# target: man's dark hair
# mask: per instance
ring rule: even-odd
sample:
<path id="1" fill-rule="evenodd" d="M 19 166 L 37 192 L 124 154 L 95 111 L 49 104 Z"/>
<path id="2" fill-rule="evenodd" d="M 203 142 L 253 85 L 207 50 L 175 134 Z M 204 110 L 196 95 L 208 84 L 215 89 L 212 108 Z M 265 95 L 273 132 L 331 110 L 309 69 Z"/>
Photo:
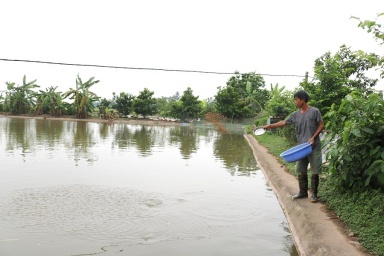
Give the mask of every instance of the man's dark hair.
<path id="1" fill-rule="evenodd" d="M 294 95 L 294 99 L 296 97 L 302 100 L 303 99 L 306 101 L 304 102 L 308 102 L 309 100 L 309 94 L 304 90 L 299 90 L 301 91 L 297 91 Z"/>

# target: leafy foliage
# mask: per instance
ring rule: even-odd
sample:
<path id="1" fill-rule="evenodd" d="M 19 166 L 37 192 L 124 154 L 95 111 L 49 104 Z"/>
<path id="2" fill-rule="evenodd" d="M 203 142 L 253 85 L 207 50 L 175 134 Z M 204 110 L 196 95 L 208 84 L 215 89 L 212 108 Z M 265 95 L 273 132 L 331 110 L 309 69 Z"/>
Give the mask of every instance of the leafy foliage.
<path id="1" fill-rule="evenodd" d="M 173 100 L 169 97 L 164 97 L 164 96 L 162 97 L 157 99 L 157 105 L 158 113 L 160 117 L 174 117 L 171 112 L 171 105 L 177 101 L 171 101 Z"/>
<path id="2" fill-rule="evenodd" d="M 242 99 L 244 99 L 247 103 L 249 108 L 255 113 L 257 113 L 263 109 L 264 105 L 268 101 L 269 92 L 265 88 L 265 82 L 262 76 L 257 74 L 254 72 L 240 74 L 236 71 L 236 75 L 231 77 L 227 82 L 227 86 L 233 87 L 238 92 Z"/>
<path id="3" fill-rule="evenodd" d="M 382 29 L 381 24 L 376 21 L 367 20 L 363 21 L 360 18 L 356 17 L 350 17 L 356 19 L 360 22 L 359 23 L 358 26 L 364 29 L 367 29 L 368 34 L 369 33 L 371 33 L 375 36 L 373 37 L 381 43 L 379 44 L 384 44 L 384 32 Z M 384 13 L 380 13 L 376 16 L 380 17 L 384 17 Z"/>
<path id="4" fill-rule="evenodd" d="M 285 91 L 285 87 L 284 86 L 280 87 L 277 83 L 274 87 L 271 83 L 270 97 L 269 101 L 265 104 L 265 112 L 266 112 L 268 116 L 279 116 L 283 118 L 287 117 L 290 114 L 295 111 L 296 108 L 294 103 L 293 96 L 293 92 L 289 91 Z"/>
<path id="5" fill-rule="evenodd" d="M 201 101 L 201 116 L 203 116 L 208 113 L 210 112 L 214 112 L 215 110 L 215 102 L 213 98 L 208 98 Z"/>
<path id="6" fill-rule="evenodd" d="M 74 89 L 70 88 L 67 92 L 63 94 L 63 98 L 69 98 L 74 100 L 73 104 L 76 109 L 76 114 L 78 118 L 84 118 L 88 117 L 89 113 L 93 112 L 94 108 L 93 102 L 98 101 L 99 97 L 94 93 L 89 90 L 91 86 L 99 82 L 99 80 L 93 80 L 96 78 L 92 77 L 85 82 L 83 82 L 79 75 L 77 75 L 76 84 L 76 88 Z"/>
<path id="7" fill-rule="evenodd" d="M 4 106 L 5 110 L 10 112 L 13 114 L 23 114 L 28 113 L 35 104 L 36 98 L 36 93 L 33 89 L 40 87 L 36 84 L 36 80 L 31 81 L 27 82 L 25 74 L 23 77 L 22 85 L 18 86 L 13 82 L 6 82 L 8 91 L 7 90 L 6 95 L 4 101 Z"/>
<path id="8" fill-rule="evenodd" d="M 124 116 L 126 116 L 130 114 L 133 110 L 133 101 L 135 98 L 134 96 L 128 93 L 122 92 L 121 91 L 119 95 L 116 95 L 116 93 L 113 93 L 113 100 L 115 101 L 115 105 L 112 107 L 115 109 L 121 114 Z"/>
<path id="9" fill-rule="evenodd" d="M 174 118 L 181 119 L 182 117 L 182 112 L 183 106 L 182 108 L 182 103 L 179 99 L 179 101 L 175 101 L 170 103 L 170 109 L 169 116 Z"/>
<path id="10" fill-rule="evenodd" d="M 219 113 L 229 118 L 243 118 L 256 116 L 264 107 L 269 98 L 269 93 L 265 88 L 264 90 L 265 84 L 263 77 L 253 72 L 249 73 L 240 74 L 236 71 L 236 75 L 231 77 L 227 82 L 227 86 L 223 88 L 220 88 L 215 98 L 216 102 L 216 107 Z"/>
<path id="11" fill-rule="evenodd" d="M 359 22 L 358 27 L 360 27 L 364 29 L 367 29 L 367 32 L 373 34 L 376 41 L 377 40 L 382 46 L 384 43 L 384 31 L 382 27 L 383 24 L 379 24 L 379 20 L 375 21 L 368 20 L 362 21 L 360 18 L 356 17 L 351 17 L 358 20 Z M 381 78 L 384 78 L 384 56 L 381 56 L 378 60 L 378 65 L 380 66 L 381 74 Z M 383 23 L 384 13 L 379 13 L 377 16 L 378 18 L 382 18 L 381 21 Z"/>
<path id="12" fill-rule="evenodd" d="M 235 88 L 227 86 L 226 88 L 220 89 L 215 97 L 215 107 L 219 113 L 228 118 L 240 118 L 252 116 L 252 112 L 249 108 L 247 103 L 235 89 Z"/>
<path id="13" fill-rule="evenodd" d="M 112 119 L 108 112 L 110 112 L 109 106 L 111 105 L 111 101 L 110 101 L 105 98 L 101 98 L 103 99 L 100 99 L 98 107 L 99 107 L 99 115 L 104 119 Z M 114 111 L 117 112 L 117 110 Z"/>
<path id="14" fill-rule="evenodd" d="M 384 188 L 384 103 L 382 95 L 374 93 L 366 95 L 356 91 L 345 97 L 338 108 L 334 103 L 330 111 L 325 115 L 330 119 L 325 128 L 331 129 L 330 140 L 330 150 L 327 155 L 329 163 L 328 167 L 337 184 L 347 188 L 358 189 L 362 189 L 367 186 Z"/>
<path id="15" fill-rule="evenodd" d="M 144 90 L 140 92 L 138 96 L 134 99 L 132 104 L 133 108 L 133 109 L 136 114 L 143 115 L 144 118 L 157 112 L 157 106 L 156 104 L 157 102 L 155 98 L 153 98 L 154 92 L 150 91 L 146 88 Z"/>
<path id="16" fill-rule="evenodd" d="M 183 93 L 183 94 L 180 99 L 181 111 L 181 119 L 184 120 L 193 117 L 198 117 L 202 109 L 201 102 L 202 101 L 198 100 L 199 96 L 194 96 L 192 90 L 189 86 Z"/>
<path id="17" fill-rule="evenodd" d="M 41 90 L 39 92 L 37 95 L 37 102 L 35 108 L 35 114 L 40 115 L 44 113 L 49 112 L 51 116 L 60 116 L 62 115 L 62 111 L 64 107 L 62 99 L 63 100 L 61 92 L 56 92 L 57 86 L 55 87 L 51 86 L 45 89 L 45 91 Z"/>
<path id="18" fill-rule="evenodd" d="M 379 57 L 375 54 L 366 54 L 360 51 L 353 52 L 347 47 L 344 44 L 333 57 L 329 51 L 316 60 L 314 69 L 315 77 L 318 82 L 304 82 L 300 84 L 310 95 L 310 105 L 318 108 L 322 114 L 327 112 L 332 104 L 339 106 L 343 98 L 353 90 L 370 91 L 370 88 L 376 85 L 378 79 L 372 79 L 366 76 L 365 72 L 378 64 Z"/>

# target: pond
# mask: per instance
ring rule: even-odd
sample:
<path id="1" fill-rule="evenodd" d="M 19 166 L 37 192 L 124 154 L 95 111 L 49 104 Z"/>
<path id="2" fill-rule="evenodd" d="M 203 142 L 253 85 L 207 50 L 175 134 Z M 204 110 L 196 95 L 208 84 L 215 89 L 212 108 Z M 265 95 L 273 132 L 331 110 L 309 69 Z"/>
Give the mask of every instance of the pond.
<path id="1" fill-rule="evenodd" d="M 31 256 L 130 255 L 184 255 L 297 255 L 286 220 L 275 195 L 268 185 L 253 156 L 252 151 L 239 130 L 228 133 L 217 132 L 213 126 L 203 123 L 193 126 L 151 126 L 124 124 L 117 124 L 0 117 L 0 148 L 1 152 L 0 187 L 0 255 L 14 256 L 25 255 Z"/>

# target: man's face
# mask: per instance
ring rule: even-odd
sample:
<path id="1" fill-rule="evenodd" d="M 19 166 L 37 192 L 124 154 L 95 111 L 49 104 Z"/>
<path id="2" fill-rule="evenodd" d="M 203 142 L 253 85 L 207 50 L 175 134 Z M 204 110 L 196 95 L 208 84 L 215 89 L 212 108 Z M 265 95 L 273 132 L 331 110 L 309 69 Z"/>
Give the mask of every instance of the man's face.
<path id="1" fill-rule="evenodd" d="M 294 99 L 296 107 L 301 108 L 304 103 L 304 99 L 299 99 L 298 97 L 294 97 Z"/>

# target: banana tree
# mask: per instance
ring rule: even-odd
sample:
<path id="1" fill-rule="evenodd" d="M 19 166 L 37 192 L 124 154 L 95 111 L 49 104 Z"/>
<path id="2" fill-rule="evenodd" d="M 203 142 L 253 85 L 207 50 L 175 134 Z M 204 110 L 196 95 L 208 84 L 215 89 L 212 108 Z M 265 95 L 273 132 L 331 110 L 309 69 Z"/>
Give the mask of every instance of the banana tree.
<path id="1" fill-rule="evenodd" d="M 44 111 L 44 94 L 38 93 L 36 97 L 36 103 L 34 109 L 35 116 L 36 115 L 42 115 Z M 42 92 L 41 90 L 40 92 Z"/>
<path id="2" fill-rule="evenodd" d="M 271 83 L 270 88 L 270 97 L 269 101 L 265 104 L 265 110 L 268 116 L 280 116 L 284 118 L 294 111 L 296 109 L 294 104 L 293 97 L 293 92 L 286 90 L 285 91 L 285 86 L 280 87 L 277 83 L 274 87 Z"/>
<path id="3" fill-rule="evenodd" d="M 7 88 L 6 95 L 4 101 L 5 108 L 9 110 L 12 114 L 24 114 L 30 112 L 32 108 L 35 104 L 36 97 L 36 93 L 33 89 L 41 86 L 36 85 L 36 80 L 31 81 L 27 82 L 25 74 L 23 77 L 23 81 L 22 85 L 17 85 L 13 82 L 6 82 Z"/>
<path id="4" fill-rule="evenodd" d="M 53 116 L 59 116 L 61 115 L 58 109 L 61 104 L 62 106 L 62 99 L 61 92 L 56 92 L 57 86 L 55 87 L 51 86 L 44 91 L 40 90 L 38 95 L 37 98 L 36 110 L 35 114 L 41 114 L 44 112 L 48 112 Z"/>
<path id="5" fill-rule="evenodd" d="M 100 100 L 99 105 L 99 113 L 100 117 L 104 118 L 105 119 L 109 119 L 109 117 L 107 113 L 109 111 L 108 107 L 110 106 L 111 102 L 112 101 L 110 101 L 105 98 L 104 98 Z"/>
<path id="6" fill-rule="evenodd" d="M 79 75 L 77 75 L 76 84 L 76 88 L 74 89 L 70 88 L 67 92 L 63 94 L 63 99 L 68 98 L 74 100 L 73 104 L 75 105 L 77 118 L 83 119 L 88 117 L 89 113 L 93 112 L 94 108 L 93 102 L 98 101 L 99 97 L 94 93 L 89 90 L 91 86 L 99 82 L 99 80 L 94 80 L 94 77 L 92 77 L 85 82 L 83 82 Z"/>

